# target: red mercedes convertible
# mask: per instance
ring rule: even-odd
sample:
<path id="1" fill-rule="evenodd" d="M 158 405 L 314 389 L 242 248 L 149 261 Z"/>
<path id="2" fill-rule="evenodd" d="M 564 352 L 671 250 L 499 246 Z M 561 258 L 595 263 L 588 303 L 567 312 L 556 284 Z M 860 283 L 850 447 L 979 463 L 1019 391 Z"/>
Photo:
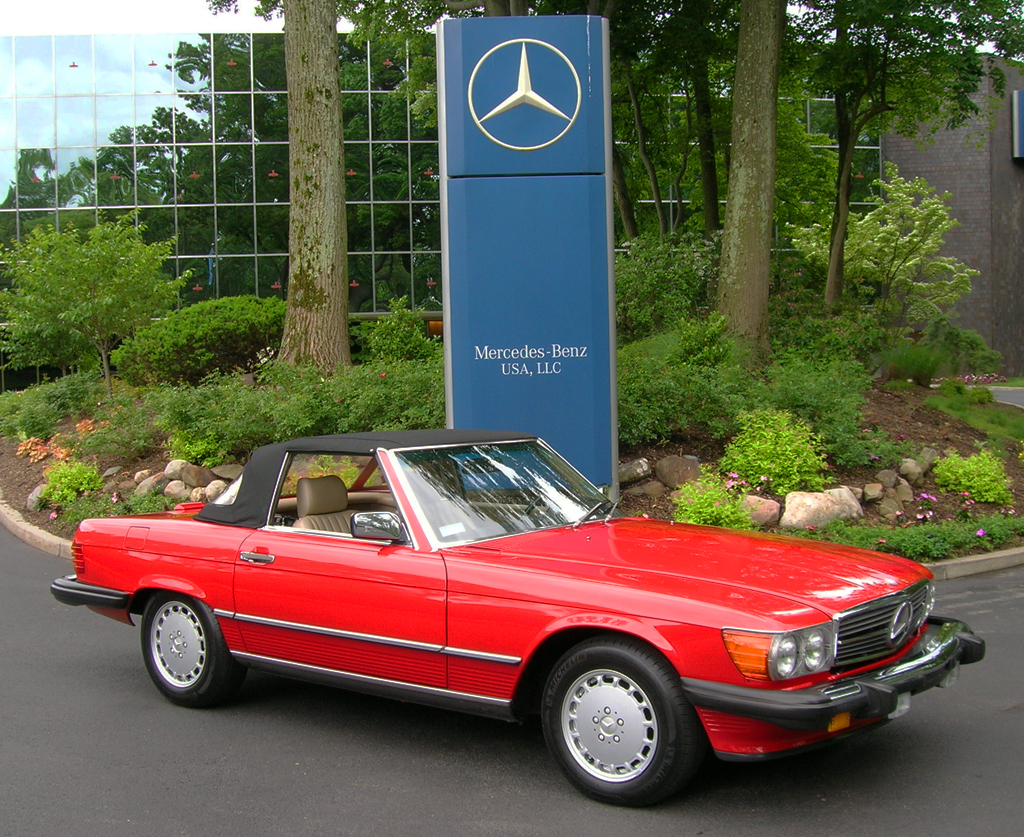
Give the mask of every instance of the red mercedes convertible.
<path id="1" fill-rule="evenodd" d="M 231 699 L 249 668 L 514 721 L 539 712 L 548 747 L 569 780 L 586 794 L 606 802 L 645 806 L 676 792 L 695 774 L 708 748 L 727 760 L 766 759 L 825 743 L 905 714 L 916 692 L 953 683 L 961 665 L 982 660 L 986 645 L 962 622 L 932 615 L 934 587 L 928 569 L 906 560 L 852 548 L 615 515 L 616 506 L 541 440 L 520 434 L 447 430 L 308 437 L 256 450 L 239 479 L 214 504 L 183 504 L 167 514 L 84 521 L 72 546 L 75 574 L 52 583 L 54 597 L 130 624 L 140 618 L 143 660 L 156 687 L 174 704 L 203 708 Z"/>

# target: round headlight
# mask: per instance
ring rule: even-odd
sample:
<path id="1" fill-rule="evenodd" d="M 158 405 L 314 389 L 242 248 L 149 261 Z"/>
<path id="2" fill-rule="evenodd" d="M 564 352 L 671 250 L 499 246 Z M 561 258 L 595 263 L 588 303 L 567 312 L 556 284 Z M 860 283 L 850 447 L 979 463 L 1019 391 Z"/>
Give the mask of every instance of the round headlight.
<path id="1" fill-rule="evenodd" d="M 826 662 L 828 658 L 828 647 L 824 633 L 820 630 L 812 630 L 806 636 L 803 650 L 804 654 L 804 663 L 809 672 L 818 671 Z"/>
<path id="2" fill-rule="evenodd" d="M 775 670 L 778 678 L 787 678 L 794 672 L 798 661 L 798 646 L 796 641 L 791 635 L 782 635 L 778 640 L 775 646 Z"/>

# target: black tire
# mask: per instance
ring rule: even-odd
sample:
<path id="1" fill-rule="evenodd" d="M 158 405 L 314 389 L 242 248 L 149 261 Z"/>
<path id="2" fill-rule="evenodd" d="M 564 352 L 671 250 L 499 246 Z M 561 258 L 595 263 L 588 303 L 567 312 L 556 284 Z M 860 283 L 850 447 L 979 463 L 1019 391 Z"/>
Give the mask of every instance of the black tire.
<path id="1" fill-rule="evenodd" d="M 692 778 L 705 756 L 707 745 L 704 730 L 692 706 L 686 701 L 676 671 L 660 653 L 641 642 L 625 637 L 600 637 L 575 646 L 560 659 L 548 678 L 542 699 L 542 724 L 547 745 L 570 782 L 591 798 L 612 804 L 642 806 L 656 803 L 679 791 Z"/>
<path id="2" fill-rule="evenodd" d="M 158 690 L 172 703 L 193 708 L 210 707 L 231 699 L 238 692 L 248 670 L 231 656 L 216 619 L 207 606 L 189 597 L 178 594 L 161 593 L 151 598 L 143 613 L 141 636 L 142 651 L 147 670 Z"/>

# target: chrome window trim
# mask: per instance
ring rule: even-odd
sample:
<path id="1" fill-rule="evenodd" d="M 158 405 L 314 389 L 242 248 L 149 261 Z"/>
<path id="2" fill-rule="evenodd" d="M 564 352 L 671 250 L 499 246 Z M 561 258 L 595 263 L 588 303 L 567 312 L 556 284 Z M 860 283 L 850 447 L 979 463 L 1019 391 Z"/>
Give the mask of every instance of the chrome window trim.
<path id="1" fill-rule="evenodd" d="M 284 628 L 301 632 L 367 642 L 373 644 L 391 646 L 489 662 L 493 662 L 517 666 L 521 664 L 522 658 L 516 656 L 451 647 L 443 645 L 415 641 L 294 622 L 233 612 L 215 608 L 214 614 L 220 618 L 272 627 Z"/>

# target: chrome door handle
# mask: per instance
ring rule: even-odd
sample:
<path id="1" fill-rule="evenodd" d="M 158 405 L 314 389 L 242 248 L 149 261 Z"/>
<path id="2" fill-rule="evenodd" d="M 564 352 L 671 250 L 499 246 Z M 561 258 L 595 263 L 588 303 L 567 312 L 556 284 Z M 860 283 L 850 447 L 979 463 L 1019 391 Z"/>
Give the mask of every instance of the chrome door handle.
<path id="1" fill-rule="evenodd" d="M 275 560 L 275 556 L 266 553 L 244 552 L 240 552 L 240 560 L 253 564 L 270 564 Z"/>

